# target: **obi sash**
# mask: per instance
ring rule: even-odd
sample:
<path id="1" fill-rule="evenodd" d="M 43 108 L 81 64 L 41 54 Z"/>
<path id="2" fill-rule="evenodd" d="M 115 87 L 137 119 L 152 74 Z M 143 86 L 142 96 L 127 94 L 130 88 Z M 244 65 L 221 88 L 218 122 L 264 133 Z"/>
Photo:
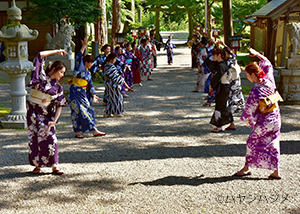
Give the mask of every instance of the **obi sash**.
<path id="1" fill-rule="evenodd" d="M 34 89 L 32 89 L 30 93 L 30 95 L 28 99 L 32 102 L 46 107 L 47 106 L 50 104 L 52 99 L 51 100 L 51 95 L 47 94 L 44 93 L 38 90 Z"/>
<path id="2" fill-rule="evenodd" d="M 132 64 L 132 59 L 126 59 L 126 63 L 130 65 Z"/>
<path id="3" fill-rule="evenodd" d="M 259 109 L 262 114 L 266 114 L 274 111 L 274 109 L 278 108 L 278 102 L 283 102 L 283 100 L 279 93 L 276 91 L 275 93 L 265 98 L 260 100 L 259 103 Z"/>
<path id="4" fill-rule="evenodd" d="M 78 78 L 71 78 L 73 79 L 69 79 L 67 82 L 68 84 L 72 84 L 83 88 L 86 89 L 88 84 L 88 81 L 84 79 Z"/>

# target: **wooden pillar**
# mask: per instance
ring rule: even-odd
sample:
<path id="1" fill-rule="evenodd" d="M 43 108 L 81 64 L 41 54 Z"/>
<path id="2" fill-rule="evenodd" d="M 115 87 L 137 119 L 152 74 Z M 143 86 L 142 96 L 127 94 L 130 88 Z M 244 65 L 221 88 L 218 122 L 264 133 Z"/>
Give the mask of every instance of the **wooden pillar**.
<path id="1" fill-rule="evenodd" d="M 271 60 L 271 53 L 272 49 L 271 47 L 272 43 L 273 27 L 273 20 L 269 18 L 268 20 L 267 18 L 267 27 L 266 38 L 267 36 L 266 41 L 266 48 L 265 50 L 266 54 L 265 56 L 269 59 Z"/>
<path id="2" fill-rule="evenodd" d="M 274 23 L 275 27 L 273 27 L 273 31 L 271 39 L 270 55 L 269 61 L 270 60 L 273 65 L 275 65 L 275 57 L 276 45 L 277 31 L 278 23 L 278 19 L 274 21 L 273 20 L 273 25 Z"/>
<path id="3" fill-rule="evenodd" d="M 286 25 L 289 21 L 290 8 L 289 10 L 286 14 L 285 16 L 286 18 L 284 22 L 283 40 L 282 45 L 282 53 L 280 66 L 283 67 L 285 67 L 285 63 L 287 48 L 287 43 L 288 35 L 286 27 Z"/>
<path id="4" fill-rule="evenodd" d="M 224 35 L 224 41 L 226 45 L 230 47 L 230 41 L 229 39 L 232 35 L 233 37 L 233 31 L 232 14 L 232 7 L 231 0 L 223 0 L 223 17 Z"/>
<path id="5" fill-rule="evenodd" d="M 189 35 L 188 40 L 191 40 L 193 38 L 194 28 L 192 15 L 192 11 L 190 8 L 188 11 L 189 28 Z"/>
<path id="6" fill-rule="evenodd" d="M 156 13 L 156 18 L 155 27 L 156 31 L 155 38 L 157 41 L 160 41 L 160 24 L 159 20 L 160 14 L 160 9 L 157 5 L 155 9 Z"/>

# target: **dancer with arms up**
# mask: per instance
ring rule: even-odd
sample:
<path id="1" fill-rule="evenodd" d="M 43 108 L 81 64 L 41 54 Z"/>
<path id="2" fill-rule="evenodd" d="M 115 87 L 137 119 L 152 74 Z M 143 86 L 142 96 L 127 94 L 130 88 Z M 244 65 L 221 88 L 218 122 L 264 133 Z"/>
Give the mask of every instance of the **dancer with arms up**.
<path id="1" fill-rule="evenodd" d="M 76 138 L 81 138 L 85 137 L 81 134 L 87 131 L 92 131 L 94 136 L 102 136 L 106 133 L 97 130 L 95 122 L 95 118 L 94 111 L 92 105 L 93 102 L 97 103 L 100 98 L 96 96 L 95 90 L 93 85 L 92 78 L 91 74 L 88 69 L 92 67 L 94 60 L 90 55 L 83 56 L 84 51 L 87 46 L 88 40 L 86 37 L 82 42 L 82 46 L 79 52 L 76 57 L 76 62 L 74 70 L 73 77 L 68 83 L 72 84 L 70 88 L 70 103 L 72 123 Z"/>
<path id="2" fill-rule="evenodd" d="M 273 68 L 269 60 L 254 49 L 250 49 L 250 53 L 260 59 L 259 66 L 255 63 L 251 63 L 244 68 L 248 79 L 251 82 L 255 82 L 254 86 L 251 90 L 248 97 L 245 108 L 242 114 L 241 119 L 242 121 L 246 120 L 253 130 L 252 130 L 246 143 L 246 157 L 245 165 L 242 170 L 239 171 L 234 175 L 239 176 L 251 175 L 250 167 L 255 167 L 264 169 L 273 170 L 273 172 L 269 177 L 269 179 L 281 179 L 279 172 L 279 162 L 280 152 L 279 137 L 281 125 L 281 121 L 280 110 L 277 103 L 280 99 L 275 100 L 275 108 L 268 112 L 262 111 L 259 102 L 268 97 L 275 94 L 276 87 L 273 72 Z"/>
<path id="3" fill-rule="evenodd" d="M 56 61 L 50 65 L 44 70 L 43 66 L 45 61 L 45 57 L 54 54 L 58 54 L 62 56 L 68 54 L 63 50 L 51 50 L 49 51 L 43 51 L 39 53 L 34 60 L 34 69 L 31 75 L 31 79 L 27 87 L 31 88 L 29 99 L 27 101 L 27 120 L 29 144 L 29 159 L 30 165 L 35 166 L 34 170 L 31 172 L 34 174 L 39 174 L 42 167 L 52 167 L 53 174 L 61 175 L 65 172 L 58 167 L 59 160 L 58 155 L 58 144 L 56 135 L 55 126 L 61 113 L 63 107 L 67 105 L 63 92 L 63 88 L 58 81 L 63 77 L 67 67 L 60 61 Z"/>

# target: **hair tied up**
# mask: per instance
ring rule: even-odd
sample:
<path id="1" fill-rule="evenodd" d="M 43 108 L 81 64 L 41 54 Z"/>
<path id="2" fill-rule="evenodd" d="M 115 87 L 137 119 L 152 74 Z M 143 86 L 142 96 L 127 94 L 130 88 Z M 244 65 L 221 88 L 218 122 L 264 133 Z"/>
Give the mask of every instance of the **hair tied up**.
<path id="1" fill-rule="evenodd" d="M 265 76 L 266 75 L 264 71 L 261 70 L 258 74 L 258 77 L 261 79 L 263 79 Z"/>

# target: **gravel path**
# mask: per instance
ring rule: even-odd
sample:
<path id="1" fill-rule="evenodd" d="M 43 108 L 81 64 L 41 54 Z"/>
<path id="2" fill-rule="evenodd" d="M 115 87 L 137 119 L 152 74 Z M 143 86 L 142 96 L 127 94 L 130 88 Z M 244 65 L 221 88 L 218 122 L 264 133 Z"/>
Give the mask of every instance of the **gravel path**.
<path id="1" fill-rule="evenodd" d="M 35 176 L 29 172 L 34 168 L 28 164 L 27 130 L 0 129 L 0 213 L 27 213 L 42 214 L 65 213 L 69 214 L 120 213 L 166 214 L 181 213 L 191 214 L 206 213 L 214 214 L 225 213 L 262 213 L 300 213 L 300 192 L 299 181 L 300 153 L 299 106 L 282 105 L 281 160 L 281 170 L 282 180 L 266 180 L 271 171 L 254 169 L 252 175 L 244 178 L 236 178 L 231 176 L 244 165 L 245 143 L 251 130 L 245 123 L 240 121 L 238 115 L 234 118 L 238 127 L 236 131 L 217 133 L 211 133 L 212 126 L 208 124 L 214 107 L 203 107 L 205 93 L 191 93 L 196 83 L 196 72 L 190 69 L 190 49 L 178 47 L 175 51 L 175 64 L 168 67 L 165 52 L 159 53 L 158 62 L 159 66 L 152 74 L 154 81 L 143 81 L 143 87 L 135 86 L 136 92 L 130 94 L 130 98 L 125 99 L 125 118 L 102 118 L 104 107 L 100 104 L 94 105 L 97 124 L 100 130 L 107 132 L 105 137 L 95 138 L 89 133 L 82 139 L 75 139 L 72 130 L 69 107 L 64 108 L 57 128 L 61 168 L 66 172 L 63 176 L 53 176 L 50 169 L 45 169 L 43 175 Z M 1 84 L 0 107 L 10 107 L 9 84 Z M 104 87 L 97 87 L 100 97 Z M 0 75 L 5 79 L 5 73 Z"/>

